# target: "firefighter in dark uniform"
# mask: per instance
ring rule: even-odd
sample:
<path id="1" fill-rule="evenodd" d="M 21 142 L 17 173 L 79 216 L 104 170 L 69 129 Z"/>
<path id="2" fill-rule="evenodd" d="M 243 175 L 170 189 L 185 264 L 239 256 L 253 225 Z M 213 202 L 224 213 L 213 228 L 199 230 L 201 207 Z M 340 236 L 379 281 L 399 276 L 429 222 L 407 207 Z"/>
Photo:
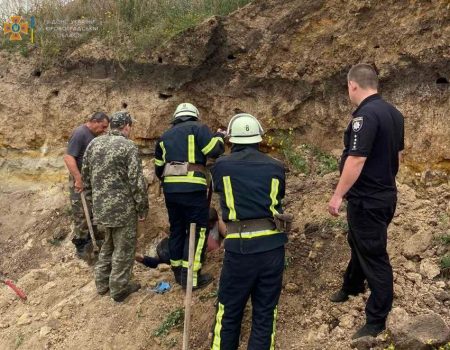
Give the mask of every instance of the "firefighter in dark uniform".
<path id="1" fill-rule="evenodd" d="M 207 285 L 213 278 L 209 275 L 200 273 L 205 254 L 206 244 L 208 237 L 208 226 L 209 204 L 207 198 L 206 159 L 210 157 L 216 158 L 224 152 L 224 133 L 219 129 L 217 133 L 213 135 L 207 126 L 199 122 L 199 113 L 197 108 L 189 103 L 182 103 L 177 108 L 173 116 L 172 127 L 164 133 L 158 141 L 155 148 L 155 171 L 158 178 L 162 181 L 166 205 L 168 211 L 170 226 L 169 244 L 170 262 L 177 283 L 185 287 L 187 280 L 188 257 L 189 245 L 188 232 L 190 223 L 197 223 L 196 243 L 193 272 L 193 288 L 196 289 Z"/>
<path id="2" fill-rule="evenodd" d="M 344 149 L 341 161 L 341 174 L 339 182 L 328 206 L 329 213 L 337 217 L 344 196 L 347 200 L 348 241 L 351 249 L 351 258 L 344 276 L 343 287 L 330 298 L 334 302 L 345 302 L 349 296 L 364 292 L 366 279 L 371 291 L 366 307 L 366 324 L 353 335 L 353 339 L 365 336 L 376 336 L 385 329 L 386 318 L 392 307 L 393 297 L 393 274 L 387 250 L 387 229 L 394 215 L 397 200 L 396 175 L 398 171 L 401 153 L 404 147 L 404 118 L 396 108 L 383 100 L 377 92 L 378 86 L 378 77 L 372 66 L 365 64 L 357 64 L 348 72 L 348 91 L 351 102 L 358 107 L 353 113 L 353 117 L 344 135 Z"/>
<path id="3" fill-rule="evenodd" d="M 277 315 L 277 307 L 282 285 L 285 251 L 284 246 L 287 241 L 287 235 L 274 224 L 274 217 L 282 214 L 281 201 L 285 193 L 285 171 L 282 163 L 260 152 L 258 148 L 263 130 L 257 119 L 250 114 L 238 114 L 231 119 L 228 128 L 228 133 L 232 145 L 231 154 L 218 159 L 212 169 L 214 190 L 220 194 L 223 219 L 227 226 L 227 233 L 224 243 L 225 252 L 220 280 L 217 311 L 211 350 L 238 350 L 242 317 L 247 301 L 251 296 L 253 309 L 252 320 L 252 328 L 248 346 L 249 350 L 265 350 L 274 349 L 275 327 Z"/>

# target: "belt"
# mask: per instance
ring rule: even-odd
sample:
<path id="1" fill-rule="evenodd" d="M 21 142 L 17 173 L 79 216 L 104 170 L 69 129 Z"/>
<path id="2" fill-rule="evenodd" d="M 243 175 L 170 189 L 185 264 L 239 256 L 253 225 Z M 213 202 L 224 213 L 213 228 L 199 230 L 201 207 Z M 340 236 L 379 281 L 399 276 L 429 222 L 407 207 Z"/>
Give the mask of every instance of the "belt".
<path id="1" fill-rule="evenodd" d="M 206 168 L 203 164 L 199 164 L 189 163 L 188 166 L 188 171 L 189 171 L 199 172 L 206 176 L 207 172 L 206 173 Z"/>
<path id="2" fill-rule="evenodd" d="M 268 230 L 275 230 L 276 226 L 272 218 L 264 218 L 260 219 L 245 220 L 226 222 L 227 234 L 233 233 L 250 232 L 254 232 Z"/>

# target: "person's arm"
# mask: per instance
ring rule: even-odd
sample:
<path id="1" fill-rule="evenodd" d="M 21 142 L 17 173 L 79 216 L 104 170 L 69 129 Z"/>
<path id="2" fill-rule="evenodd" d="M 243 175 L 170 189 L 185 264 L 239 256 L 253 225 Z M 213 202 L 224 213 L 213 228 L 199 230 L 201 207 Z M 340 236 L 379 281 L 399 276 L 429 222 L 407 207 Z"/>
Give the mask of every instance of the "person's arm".
<path id="1" fill-rule="evenodd" d="M 63 158 L 66 166 L 70 173 L 74 179 L 74 186 L 76 191 L 79 192 L 83 191 L 83 183 L 80 171 L 78 168 L 75 157 L 72 156 L 68 154 L 65 154 Z"/>
<path id="2" fill-rule="evenodd" d="M 143 173 L 141 160 L 140 160 L 137 146 L 133 145 L 129 151 L 128 162 L 128 179 L 130 186 L 133 198 L 136 205 L 136 210 L 140 221 L 143 221 L 147 216 L 149 208 L 147 186 Z"/>
<path id="3" fill-rule="evenodd" d="M 80 156 L 82 149 L 82 145 L 84 141 L 83 135 L 82 135 L 77 128 L 71 136 L 68 142 L 68 145 L 66 153 L 63 158 L 67 168 L 74 179 L 74 183 L 75 191 L 79 192 L 83 191 L 83 187 L 84 187 L 81 174 L 81 169 L 78 168 L 76 161 L 76 157 Z"/>
<path id="4" fill-rule="evenodd" d="M 215 158 L 219 157 L 220 155 L 224 153 L 225 148 L 224 147 L 224 140 L 225 132 L 220 129 L 213 135 L 209 129 L 206 125 L 202 125 L 198 130 L 197 139 L 198 144 L 202 152 L 206 157 Z"/>
<path id="5" fill-rule="evenodd" d="M 328 210 L 330 214 L 334 216 L 338 216 L 340 207 L 344 196 L 350 189 L 358 179 L 364 166 L 367 157 L 355 156 L 350 156 L 345 160 L 344 168 L 340 177 L 338 184 L 332 197 L 328 205 Z"/>
<path id="6" fill-rule="evenodd" d="M 155 166 L 155 173 L 157 177 L 162 181 L 162 177 L 164 170 L 166 160 L 165 157 L 166 154 L 163 142 L 159 139 L 156 143 L 155 148 L 155 160 L 154 158 Z"/>
<path id="7" fill-rule="evenodd" d="M 224 238 L 226 237 L 227 231 L 226 225 L 220 216 L 218 218 L 218 231 L 220 236 Z"/>

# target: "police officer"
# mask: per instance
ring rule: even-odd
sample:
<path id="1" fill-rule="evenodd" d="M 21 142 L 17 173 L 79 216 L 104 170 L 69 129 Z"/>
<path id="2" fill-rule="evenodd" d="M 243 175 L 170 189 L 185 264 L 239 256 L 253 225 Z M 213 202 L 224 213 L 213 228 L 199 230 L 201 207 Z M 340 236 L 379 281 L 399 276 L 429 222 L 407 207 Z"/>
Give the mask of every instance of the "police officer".
<path id="1" fill-rule="evenodd" d="M 277 312 L 277 306 L 281 290 L 285 251 L 284 247 L 288 236 L 274 225 L 274 217 L 282 213 L 281 201 L 285 193 L 285 171 L 282 163 L 260 152 L 258 148 L 263 130 L 257 119 L 251 115 L 243 113 L 232 117 L 228 127 L 228 132 L 232 145 L 231 154 L 218 159 L 212 169 L 214 190 L 220 194 L 223 219 L 227 226 L 227 235 L 224 241 L 225 252 L 220 280 L 217 311 L 211 350 L 238 350 L 242 317 L 245 306 L 251 295 L 253 311 L 252 319 L 252 328 L 248 346 L 249 350 L 265 350 L 274 349 L 275 327 Z"/>
<path id="2" fill-rule="evenodd" d="M 69 172 L 69 185 L 70 197 L 74 227 L 74 235 L 72 242 L 76 248 L 76 253 L 79 258 L 87 258 L 87 252 L 86 248 L 91 239 L 89 233 L 87 224 L 82 204 L 80 193 L 83 189 L 83 182 L 81 176 L 82 162 L 85 151 L 90 142 L 97 136 L 105 132 L 109 124 L 109 118 L 104 112 L 96 112 L 91 116 L 87 122 L 78 127 L 73 131 L 68 143 L 66 154 L 64 156 L 64 161 Z M 97 227 L 94 225 L 94 232 L 97 232 Z"/>
<path id="3" fill-rule="evenodd" d="M 148 214 L 148 205 L 147 186 L 143 174 L 137 146 L 128 138 L 132 125 L 132 119 L 128 112 L 116 112 L 111 116 L 110 131 L 107 135 L 101 136 L 92 141 L 86 150 L 83 163 L 82 174 L 86 195 L 93 209 L 94 222 L 101 224 L 106 228 L 105 240 L 102 246 L 95 269 L 95 278 L 97 290 L 100 295 L 106 294 L 109 290 L 112 298 L 118 302 L 123 301 L 127 296 L 140 288 L 140 283 L 130 282 L 131 274 L 135 256 L 137 229 L 137 220 L 143 221 Z"/>
<path id="4" fill-rule="evenodd" d="M 348 240 L 351 250 L 351 258 L 344 276 L 343 287 L 330 298 L 334 302 L 345 302 L 349 295 L 356 295 L 365 291 L 364 281 L 367 280 L 371 293 L 366 306 L 366 324 L 353 335 L 353 339 L 365 336 L 375 336 L 385 329 L 385 323 L 393 301 L 393 274 L 386 248 L 387 244 L 387 228 L 393 217 L 396 208 L 397 194 L 395 177 L 398 171 L 401 152 L 404 147 L 404 119 L 401 113 L 389 103 L 385 102 L 377 92 L 378 86 L 378 77 L 372 66 L 365 64 L 357 64 L 351 68 L 348 74 L 348 91 L 351 102 L 357 107 L 344 135 L 344 149 L 341 160 L 341 176 L 335 191 L 328 205 L 329 214 L 337 217 L 344 195 L 347 200 Z"/>
<path id="5" fill-rule="evenodd" d="M 169 218 L 170 226 L 169 245 L 171 266 L 177 282 L 185 288 L 187 280 L 188 254 L 189 242 L 188 233 L 190 223 L 197 223 L 196 243 L 193 272 L 193 288 L 195 289 L 205 286 L 213 280 L 211 276 L 200 272 L 204 258 L 206 244 L 208 237 L 208 203 L 207 196 L 206 163 L 207 157 L 217 157 L 224 152 L 223 132 L 219 129 L 213 136 L 208 127 L 199 122 L 199 111 L 195 106 L 189 103 L 182 103 L 176 109 L 171 123 L 172 127 L 164 133 L 158 141 L 155 148 L 155 172 L 162 182 Z"/>

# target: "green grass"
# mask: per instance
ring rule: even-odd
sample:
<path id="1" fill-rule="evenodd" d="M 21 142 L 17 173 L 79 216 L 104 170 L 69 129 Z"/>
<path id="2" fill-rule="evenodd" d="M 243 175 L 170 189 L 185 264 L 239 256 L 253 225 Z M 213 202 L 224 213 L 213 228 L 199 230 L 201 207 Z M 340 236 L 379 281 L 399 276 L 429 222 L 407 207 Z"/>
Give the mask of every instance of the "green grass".
<path id="1" fill-rule="evenodd" d="M 170 313 L 163 322 L 153 334 L 155 337 L 159 337 L 167 335 L 171 329 L 180 325 L 184 322 L 184 309 L 182 308 L 177 308 L 177 309 Z"/>
<path id="2" fill-rule="evenodd" d="M 42 65 L 51 65 L 65 53 L 94 38 L 100 39 L 112 52 L 114 59 L 120 62 L 135 58 L 165 43 L 173 37 L 189 28 L 194 27 L 207 18 L 215 15 L 224 16 L 247 4 L 251 0 L 94 0 L 90 1 L 76 0 L 67 3 L 57 0 L 39 1 L 27 14 L 23 9 L 9 14 L 6 9 L 0 12 L 0 16 L 6 18 L 12 15 L 21 15 L 28 19 L 34 14 L 36 21 L 36 45 L 39 49 L 42 60 Z M 2 35 L 0 39 L 0 47 L 10 50 L 19 50 L 22 55 L 28 55 L 29 51 L 33 49 L 28 36 L 21 42 L 10 42 L 8 38 Z M 68 27 L 71 23 L 75 27 L 91 28 L 96 30 L 68 30 L 59 31 L 54 28 Z M 79 25 L 75 21 L 86 21 L 94 19 L 95 23 Z M 54 23 L 53 21 L 65 21 L 64 25 Z"/>
<path id="3" fill-rule="evenodd" d="M 15 348 L 17 349 L 22 345 L 25 338 L 24 334 L 20 332 L 16 337 L 15 342 Z"/>
<path id="4" fill-rule="evenodd" d="M 58 239 L 52 238 L 51 239 L 47 239 L 47 242 L 52 245 L 56 246 L 60 246 L 62 242 L 63 241 Z"/>
<path id="5" fill-rule="evenodd" d="M 450 234 L 445 234 L 441 236 L 439 237 L 441 238 L 439 238 L 442 243 L 445 244 L 450 244 Z"/>
<path id="6" fill-rule="evenodd" d="M 292 128 L 288 131 L 280 130 L 275 132 L 274 135 L 268 135 L 266 139 L 266 145 L 273 150 L 279 150 L 289 168 L 294 171 L 305 174 L 316 174 L 320 176 L 336 171 L 338 168 L 338 163 L 335 157 L 326 153 L 314 145 L 306 144 L 296 144 L 294 140 L 293 130 Z"/>
<path id="7" fill-rule="evenodd" d="M 443 228 L 448 227 L 450 226 L 450 217 L 447 213 L 443 213 L 439 215 L 439 222 L 440 226 L 445 227 Z"/>
<path id="8" fill-rule="evenodd" d="M 284 267 L 286 271 L 289 267 L 291 267 L 294 261 L 294 257 L 292 256 L 286 256 L 285 258 Z"/>
<path id="9" fill-rule="evenodd" d="M 450 267 L 450 254 L 448 254 L 442 257 L 440 262 L 441 264 L 441 268 L 444 269 L 449 269 Z"/>
<path id="10" fill-rule="evenodd" d="M 340 218 L 327 218 L 324 220 L 324 224 L 323 227 L 326 228 L 334 229 L 342 231 L 348 231 L 348 224 L 346 220 L 342 218 L 338 217 Z"/>
<path id="11" fill-rule="evenodd" d="M 217 290 L 204 294 L 200 295 L 199 298 L 200 301 L 204 302 L 210 299 L 217 298 L 218 294 L 218 290 Z"/>

